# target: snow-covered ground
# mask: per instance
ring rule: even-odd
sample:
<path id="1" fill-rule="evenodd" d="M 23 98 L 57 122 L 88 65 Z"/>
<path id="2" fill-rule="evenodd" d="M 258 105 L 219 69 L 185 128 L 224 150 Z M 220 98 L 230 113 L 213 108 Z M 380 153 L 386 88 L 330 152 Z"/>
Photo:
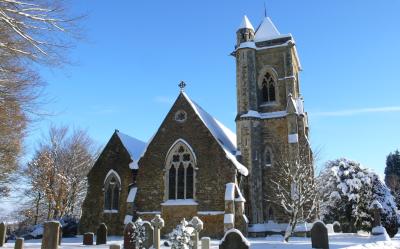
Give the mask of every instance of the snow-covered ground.
<path id="1" fill-rule="evenodd" d="M 372 236 L 363 236 L 355 234 L 330 234 L 329 237 L 331 249 L 345 248 L 358 249 L 400 249 L 400 234 L 398 234 L 390 241 L 376 241 L 376 237 Z M 252 249 L 274 248 L 285 249 L 283 248 L 294 249 L 310 249 L 311 245 L 310 238 L 301 238 L 297 237 L 291 238 L 290 243 L 282 243 L 282 236 L 271 236 L 264 238 L 253 238 L 249 239 Z M 82 246 L 82 237 L 79 236 L 75 238 L 63 238 L 63 242 L 60 249 L 94 248 L 99 249 L 108 249 L 110 244 L 122 244 L 122 237 L 112 236 L 108 237 L 108 245 L 90 246 Z M 40 249 L 41 240 L 30 240 L 25 242 L 25 248 Z M 14 241 L 10 241 L 2 248 L 14 248 Z M 217 249 L 220 241 L 214 240 L 212 242 L 212 248 Z M 169 248 L 163 246 L 161 248 Z"/>

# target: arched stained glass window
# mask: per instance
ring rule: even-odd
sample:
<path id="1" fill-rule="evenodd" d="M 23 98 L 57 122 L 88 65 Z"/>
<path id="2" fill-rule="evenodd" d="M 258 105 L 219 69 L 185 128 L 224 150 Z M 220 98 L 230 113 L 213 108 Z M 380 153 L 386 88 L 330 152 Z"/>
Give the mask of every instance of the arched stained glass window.
<path id="1" fill-rule="evenodd" d="M 268 71 L 263 78 L 261 86 L 262 98 L 263 102 L 272 102 L 276 101 L 276 83 L 274 78 Z"/>
<path id="2" fill-rule="evenodd" d="M 192 150 L 188 144 L 180 138 L 174 144 L 169 151 L 166 162 L 166 188 L 167 192 L 166 195 L 168 199 L 193 199 L 195 195 L 195 190 L 194 186 L 195 182 L 195 171 L 194 171 L 196 163 L 195 160 L 195 156 Z"/>
<path id="3" fill-rule="evenodd" d="M 183 163 L 180 163 L 178 170 L 178 188 L 177 199 L 185 199 L 185 169 L 183 165 Z"/>
<path id="4" fill-rule="evenodd" d="M 171 199 L 175 199 L 176 195 L 176 170 L 173 164 L 169 171 L 169 186 L 168 184 L 169 189 L 169 193 L 168 198 Z"/>
<path id="5" fill-rule="evenodd" d="M 192 199 L 193 197 L 193 186 L 194 180 L 193 182 L 194 172 L 193 167 L 190 163 L 186 170 L 186 198 L 188 199 Z"/>
<path id="6" fill-rule="evenodd" d="M 271 149 L 268 147 L 266 147 L 265 150 L 264 158 L 265 164 L 265 166 L 272 166 L 273 161 L 273 157 Z"/>
<path id="7" fill-rule="evenodd" d="M 119 197 L 121 185 L 120 178 L 117 173 L 113 170 L 109 170 L 111 171 L 108 173 L 104 182 L 104 195 L 105 193 L 104 200 L 104 210 L 110 211 L 112 210 L 114 211 L 118 211 L 119 205 Z"/>

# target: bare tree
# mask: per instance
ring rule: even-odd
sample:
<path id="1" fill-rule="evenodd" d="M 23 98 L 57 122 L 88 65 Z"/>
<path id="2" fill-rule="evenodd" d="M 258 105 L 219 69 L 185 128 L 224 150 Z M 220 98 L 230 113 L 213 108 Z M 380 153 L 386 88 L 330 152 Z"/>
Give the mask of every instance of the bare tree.
<path id="1" fill-rule="evenodd" d="M 300 153 L 300 157 L 293 160 L 289 159 L 287 151 L 286 153 L 282 152 L 277 154 L 274 164 L 276 167 L 274 179 L 271 179 L 273 198 L 267 198 L 267 200 L 282 209 L 287 216 L 289 222 L 284 237 L 284 241 L 288 242 L 299 222 L 305 222 L 314 216 L 318 207 L 317 198 L 318 198 L 314 176 L 314 163 L 307 153 Z"/>
<path id="2" fill-rule="evenodd" d="M 0 197 L 7 196 L 10 190 L 9 185 L 13 173 L 18 167 L 18 159 L 22 152 L 23 139 L 26 135 L 29 125 L 38 115 L 39 98 L 42 91 L 43 83 L 33 65 L 38 64 L 49 66 L 59 66 L 66 62 L 65 55 L 73 42 L 78 37 L 77 18 L 68 18 L 69 14 L 62 0 L 0 0 Z"/>
<path id="3" fill-rule="evenodd" d="M 79 215 L 81 203 L 84 197 L 87 183 L 86 176 L 93 164 L 97 151 L 92 140 L 88 136 L 86 131 L 77 129 L 69 133 L 68 127 L 51 127 L 48 136 L 41 142 L 37 151 L 33 159 L 29 162 L 25 173 L 30 186 L 26 194 L 30 197 L 29 202 L 34 209 L 29 208 L 30 212 L 26 212 L 33 218 L 35 223 L 39 220 L 60 218 L 66 215 L 71 215 L 75 216 Z M 48 213 L 41 212 L 45 206 Z"/>

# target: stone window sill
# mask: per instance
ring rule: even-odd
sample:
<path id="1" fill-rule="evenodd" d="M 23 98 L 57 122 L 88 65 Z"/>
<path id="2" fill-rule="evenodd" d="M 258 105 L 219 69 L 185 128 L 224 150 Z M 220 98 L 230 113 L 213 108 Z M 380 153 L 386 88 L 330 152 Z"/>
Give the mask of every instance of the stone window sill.
<path id="1" fill-rule="evenodd" d="M 118 210 L 104 210 L 104 213 L 118 213 Z"/>
<path id="2" fill-rule="evenodd" d="M 171 200 L 168 200 L 161 204 L 161 205 L 166 206 L 191 206 L 198 205 L 198 204 L 195 200 L 191 199 L 175 199 Z"/>

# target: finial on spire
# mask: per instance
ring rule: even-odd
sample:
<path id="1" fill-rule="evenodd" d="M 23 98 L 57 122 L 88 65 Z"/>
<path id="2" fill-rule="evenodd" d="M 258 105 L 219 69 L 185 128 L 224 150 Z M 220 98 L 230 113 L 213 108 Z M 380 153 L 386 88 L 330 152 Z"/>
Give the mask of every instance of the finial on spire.
<path id="1" fill-rule="evenodd" d="M 264 0 L 264 17 L 267 17 L 267 12 L 266 3 Z"/>
<path id="2" fill-rule="evenodd" d="M 180 89 L 180 92 L 184 92 L 184 88 L 186 87 L 186 83 L 184 81 L 180 81 L 180 83 L 178 85 Z"/>

